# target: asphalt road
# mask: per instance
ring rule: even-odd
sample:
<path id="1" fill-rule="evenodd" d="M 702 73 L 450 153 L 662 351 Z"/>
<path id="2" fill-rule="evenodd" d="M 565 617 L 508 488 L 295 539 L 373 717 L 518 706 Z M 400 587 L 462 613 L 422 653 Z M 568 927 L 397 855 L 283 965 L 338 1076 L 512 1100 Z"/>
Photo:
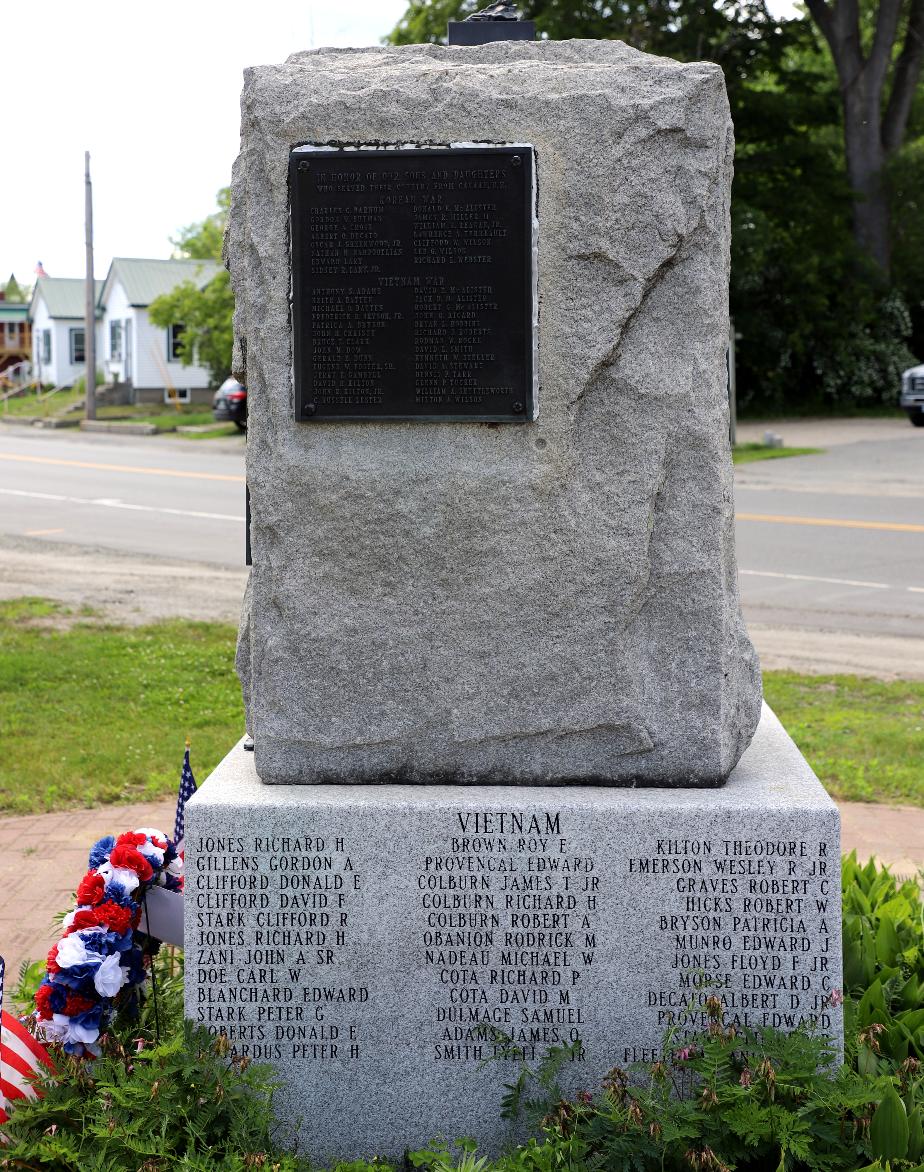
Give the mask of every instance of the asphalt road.
<path id="1" fill-rule="evenodd" d="M 184 440 L 155 437 L 145 439 L 21 430 L 7 426 L 0 433 L 0 533 L 18 537 L 40 538 L 43 542 L 84 546 L 177 560 L 189 560 L 224 566 L 241 566 L 244 558 L 244 498 L 243 441 Z"/>
<path id="2" fill-rule="evenodd" d="M 895 675 L 916 655 L 914 675 L 921 675 L 924 662 L 924 432 L 898 420 L 773 424 L 788 444 L 825 447 L 824 454 L 740 466 L 735 473 L 739 576 L 745 614 L 765 661 L 772 666 L 818 657 L 818 639 L 828 633 L 846 637 L 848 647 L 871 648 Z M 161 437 L 144 439 L 4 429 L 0 430 L 0 536 L 21 560 L 59 550 L 72 577 L 82 547 L 147 558 L 147 564 L 191 562 L 239 571 L 243 562 L 244 524 L 243 445 L 237 441 L 185 441 Z M 238 578 L 229 581 L 230 606 L 237 606 Z M 849 656 L 834 659 L 832 670 L 853 668 Z M 763 647 L 782 654 L 782 662 L 771 662 Z M 762 428 L 750 427 L 741 438 L 758 438 Z M 132 590 L 143 592 L 143 569 Z"/>
<path id="3" fill-rule="evenodd" d="M 924 432 L 899 419 L 870 421 L 774 425 L 790 446 L 824 446 L 823 454 L 741 465 L 736 473 L 737 548 L 740 586 L 747 619 L 752 622 L 799 628 L 845 630 L 858 634 L 924 636 Z"/>

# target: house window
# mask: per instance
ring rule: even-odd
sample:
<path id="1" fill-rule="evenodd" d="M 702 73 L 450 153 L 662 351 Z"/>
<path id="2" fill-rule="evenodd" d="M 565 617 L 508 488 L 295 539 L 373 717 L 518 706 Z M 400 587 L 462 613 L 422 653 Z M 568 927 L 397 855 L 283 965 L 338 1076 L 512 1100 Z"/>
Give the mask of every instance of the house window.
<path id="1" fill-rule="evenodd" d="M 110 359 L 119 361 L 122 357 L 122 346 L 123 322 L 116 320 L 110 321 Z"/>
<path id="2" fill-rule="evenodd" d="M 69 330 L 70 348 L 70 360 L 71 364 L 80 364 L 86 362 L 85 343 L 85 330 L 82 328 L 72 328 Z"/>
<path id="3" fill-rule="evenodd" d="M 170 404 L 180 403 L 187 404 L 191 402 L 191 393 L 190 388 L 164 388 L 164 402 Z"/>
<path id="4" fill-rule="evenodd" d="M 50 329 L 39 330 L 40 338 L 40 342 L 39 361 L 43 364 L 50 364 L 52 353 L 52 338 Z"/>
<path id="5" fill-rule="evenodd" d="M 185 327 L 183 324 L 171 324 L 167 330 L 167 359 L 171 362 L 177 362 L 182 361 L 180 346 L 182 337 Z"/>

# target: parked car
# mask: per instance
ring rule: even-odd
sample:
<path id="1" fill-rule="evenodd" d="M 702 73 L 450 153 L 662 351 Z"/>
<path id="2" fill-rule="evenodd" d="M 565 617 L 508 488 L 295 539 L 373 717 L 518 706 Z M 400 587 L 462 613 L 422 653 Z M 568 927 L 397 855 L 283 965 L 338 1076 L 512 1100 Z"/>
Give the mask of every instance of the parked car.
<path id="1" fill-rule="evenodd" d="M 246 430 L 247 422 L 247 389 L 238 381 L 230 376 L 216 392 L 213 401 L 213 416 L 216 421 L 223 422 L 233 422 L 242 431 Z"/>
<path id="2" fill-rule="evenodd" d="M 903 373 L 900 400 L 900 406 L 906 411 L 912 424 L 917 427 L 924 426 L 924 364 L 909 368 Z"/>

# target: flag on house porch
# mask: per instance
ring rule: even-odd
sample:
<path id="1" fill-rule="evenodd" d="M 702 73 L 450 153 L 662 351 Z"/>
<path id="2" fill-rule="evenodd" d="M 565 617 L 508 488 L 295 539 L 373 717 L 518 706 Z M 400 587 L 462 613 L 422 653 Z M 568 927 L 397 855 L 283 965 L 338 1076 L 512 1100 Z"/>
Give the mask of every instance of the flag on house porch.
<path id="1" fill-rule="evenodd" d="M 18 1100 L 38 1097 L 39 1093 L 33 1085 L 32 1080 L 37 1074 L 45 1071 L 56 1074 L 54 1065 L 47 1051 L 18 1020 L 5 1011 L 0 1014 L 0 1124 L 8 1120 L 10 1111 Z M 2 1001 L 5 962 L 0 956 L 0 1001 Z"/>

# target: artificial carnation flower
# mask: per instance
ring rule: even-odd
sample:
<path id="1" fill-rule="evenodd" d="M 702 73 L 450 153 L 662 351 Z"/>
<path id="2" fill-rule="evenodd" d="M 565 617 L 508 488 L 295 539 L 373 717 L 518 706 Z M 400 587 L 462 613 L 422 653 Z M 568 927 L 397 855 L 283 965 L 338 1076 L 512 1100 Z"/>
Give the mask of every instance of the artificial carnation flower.
<path id="1" fill-rule="evenodd" d="M 162 850 L 166 851 L 170 845 L 170 841 L 162 832 L 155 828 L 142 827 L 137 829 L 136 833 L 144 835 L 148 839 L 157 847 Z"/>
<path id="2" fill-rule="evenodd" d="M 39 1017 L 46 1020 L 50 1020 L 53 1014 L 52 1001 L 52 996 L 55 988 L 49 984 L 42 984 L 35 993 L 35 1001 Z"/>
<path id="3" fill-rule="evenodd" d="M 131 909 L 118 904 L 112 901 L 107 901 L 93 909 L 94 921 L 97 925 L 107 928 L 112 932 L 123 936 L 132 926 L 133 913 Z"/>
<path id="4" fill-rule="evenodd" d="M 103 956 L 97 955 L 89 962 L 64 968 L 54 975 L 54 983 L 66 990 L 79 991 L 85 989 L 88 983 L 92 988 L 92 977 L 102 960 Z"/>
<path id="5" fill-rule="evenodd" d="M 92 942 L 93 935 L 98 934 L 101 930 L 97 928 L 90 928 L 74 934 L 66 936 L 60 941 L 57 947 L 57 963 L 61 969 L 69 969 L 76 966 L 83 966 L 89 964 L 99 964 L 102 958 L 99 953 L 88 947 Z"/>
<path id="6" fill-rule="evenodd" d="M 95 910 L 90 908 L 79 908 L 64 919 L 65 936 L 68 936 L 74 932 L 98 926 L 99 922 Z"/>
<path id="7" fill-rule="evenodd" d="M 147 834 L 142 831 L 131 831 L 124 833 L 117 838 L 115 844 L 116 847 L 124 846 L 133 847 L 137 847 L 143 844 L 147 841 Z"/>
<path id="8" fill-rule="evenodd" d="M 92 872 L 88 872 L 81 881 L 76 894 L 77 904 L 94 906 L 103 900 L 105 888 L 105 880 L 102 875 Z"/>
<path id="9" fill-rule="evenodd" d="M 115 839 L 111 836 L 106 836 L 95 843 L 89 855 L 89 869 L 92 871 L 100 866 L 108 857 L 115 844 Z"/>
<path id="10" fill-rule="evenodd" d="M 55 1013 L 50 1021 L 39 1021 L 40 1031 L 46 1040 L 61 1043 L 66 1051 L 77 1054 L 82 1054 L 85 1047 L 90 1050 L 99 1037 L 99 1024 L 84 1023 L 79 1019 L 72 1019 L 62 1013 Z"/>
<path id="11" fill-rule="evenodd" d="M 139 853 L 154 867 L 160 868 L 163 864 L 164 858 L 164 851 L 156 847 L 154 844 L 146 843 L 138 848 Z"/>
<path id="12" fill-rule="evenodd" d="M 111 894 L 113 883 L 128 894 L 134 891 L 139 885 L 139 878 L 135 871 L 127 868 L 116 868 L 108 861 L 99 866 L 99 872 L 106 881 L 107 896 Z"/>
<path id="13" fill-rule="evenodd" d="M 66 998 L 62 1012 L 71 1017 L 81 1015 L 93 1009 L 95 1005 L 94 1001 L 88 998 L 75 993 L 70 993 Z"/>
<path id="14" fill-rule="evenodd" d="M 107 903 L 110 901 L 133 910 L 136 906 L 136 902 L 131 893 L 118 881 L 114 879 L 110 879 L 106 885 L 105 894 Z"/>
<path id="15" fill-rule="evenodd" d="M 116 953 L 109 956 L 104 959 L 94 975 L 94 985 L 98 993 L 103 997 L 114 998 L 126 982 L 128 976 L 120 963 L 120 955 Z"/>
<path id="16" fill-rule="evenodd" d="M 138 844 L 139 852 L 158 866 L 162 866 L 164 862 L 169 843 L 157 830 L 146 828 L 139 828 L 136 834 L 145 836 L 143 843 Z"/>
<path id="17" fill-rule="evenodd" d="M 135 845 L 123 844 L 118 844 L 111 853 L 109 862 L 111 867 L 119 871 L 127 869 L 135 873 L 142 882 L 150 880 L 153 875 L 153 870 L 149 861 L 139 851 Z"/>

